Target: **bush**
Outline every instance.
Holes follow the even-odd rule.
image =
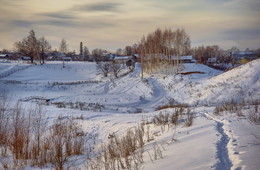
[[[110,72],[111,68],[111,62],[99,62],[97,65],[97,70],[102,73],[103,73],[104,77],[107,77],[109,72]]]
[[[7,105],[0,99],[0,127],[1,125],[0,134],[1,135],[0,142],[0,148],[1,154],[0,161],[3,167],[7,167],[11,169],[22,169],[26,165],[42,167],[46,165],[54,165],[56,169],[63,169],[66,163],[67,168],[70,156],[83,154],[85,151],[85,139],[86,135],[78,123],[71,118],[63,119],[64,118],[59,118],[54,122],[52,126],[47,126],[47,121],[44,111],[40,105],[37,106],[28,110],[23,109],[22,104],[17,103],[15,107],[10,109],[12,116],[8,116],[8,120],[6,116]],[[1,160],[12,156],[12,161],[7,164]]]
[[[109,136],[109,142],[107,145],[103,144],[102,148],[101,153],[96,156],[96,158],[87,163],[86,166],[87,169],[103,169],[108,170],[112,169],[116,170],[123,169],[138,169],[138,168],[143,161],[143,156],[144,148],[143,150],[144,142],[144,128],[141,126],[139,126],[133,129],[128,129],[126,133],[123,137],[120,138],[114,134]]]
[[[187,119],[186,117],[185,125],[188,127],[192,125],[193,123],[194,116],[193,115],[191,112],[192,111],[188,108],[186,113]]]
[[[260,116],[259,112],[255,111],[249,110],[247,114],[247,117],[249,121],[257,125],[260,125]]]
[[[189,107],[188,104],[168,104],[166,105],[160,106],[155,109],[155,111],[166,109],[171,108],[185,108]]]

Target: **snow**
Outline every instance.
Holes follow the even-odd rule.
[[[193,56],[172,56],[173,61],[174,60],[179,60],[177,59],[182,60],[193,60]]]
[[[235,113],[218,115],[212,114],[215,106],[224,102],[234,100],[239,102],[260,99],[260,58],[226,72],[216,70],[201,64],[189,63],[184,64],[181,73],[192,72],[200,72],[204,74],[197,73],[185,75],[165,75],[161,74],[147,75],[142,79],[140,75],[141,70],[138,64],[133,72],[117,79],[112,76],[105,78],[97,72],[95,63],[87,62],[65,62],[65,68],[61,61],[52,61],[42,65],[31,65],[23,63],[0,63],[0,91],[7,91],[13,102],[23,99],[29,99],[38,96],[51,100],[49,105],[44,105],[50,123],[59,116],[64,117],[76,117],[83,116],[83,120],[78,120],[86,131],[97,132],[99,141],[107,142],[108,135],[114,133],[120,136],[124,134],[127,129],[137,126],[145,119],[150,120],[156,115],[166,112],[173,113],[174,109],[167,109],[160,111],[154,111],[157,107],[169,104],[170,99],[174,104],[185,103],[189,104],[195,117],[193,125],[189,127],[180,124],[175,127],[170,127],[164,131],[158,126],[151,125],[151,131],[160,133],[154,140],[145,144],[144,162],[141,166],[141,169],[153,170],[162,168],[166,170],[175,169],[258,169],[260,165],[259,159],[260,155],[260,126],[248,121],[247,117],[238,117]],[[76,102],[97,103],[104,105],[103,109],[99,111],[68,108],[59,108],[54,105],[55,102],[76,103]],[[156,143],[162,149],[163,159],[152,160],[149,154],[153,156],[153,148]],[[36,102],[22,100],[23,105],[28,107]],[[243,107],[242,111],[246,116],[248,109]],[[26,169],[35,169],[27,165]],[[172,141],[173,135],[176,141]],[[96,147],[98,151],[99,142]],[[93,83],[89,81],[98,81]]]
[[[18,72],[14,75],[11,76],[3,79],[4,80],[13,80],[26,82],[31,83],[29,82],[37,83],[58,82],[82,81],[87,80],[93,80],[96,73],[96,70],[95,65],[91,64],[93,63],[70,62],[65,62],[65,66],[63,69],[63,63],[62,61],[59,61],[55,62],[48,62],[48,64],[44,65],[35,65],[30,67],[32,68]],[[23,76],[26,75],[26,77]]]
[[[164,158],[160,160],[156,160],[154,164],[150,163],[147,159],[148,164],[144,164],[145,169],[158,169],[162,168],[166,170],[177,169],[211,169],[216,162],[215,155],[216,150],[215,147],[215,143],[218,139],[215,132],[215,123],[209,121],[205,118],[202,117],[195,121],[197,122],[191,127],[187,128],[179,128],[176,136],[177,140],[175,143],[168,145],[166,150],[167,151],[163,152]],[[169,134],[161,137],[163,141],[170,137]]]

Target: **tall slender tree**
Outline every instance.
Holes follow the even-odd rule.
[[[59,49],[59,51],[65,54],[68,52],[68,46],[67,41],[63,38],[61,41]]]
[[[41,37],[38,41],[39,45],[40,55],[40,63],[43,64],[44,64],[44,63],[45,57],[44,59],[45,54],[44,53],[51,50],[51,46],[47,40],[46,41],[45,37]]]
[[[83,55],[83,44],[84,43],[80,42],[80,57],[84,56]]]
[[[84,47],[84,52],[83,53],[84,59],[86,62],[89,58],[89,54],[90,54],[88,49],[85,45]]]
[[[174,31],[170,30],[172,29],[167,29],[163,31],[159,28],[153,32],[148,34],[147,36],[142,38],[141,42],[139,44],[138,48],[141,55],[142,69],[145,72],[150,72],[150,73],[164,70],[169,73],[170,68],[176,68],[175,69],[177,73],[178,71],[179,61],[177,60],[172,60],[172,56],[174,56],[187,55],[190,51],[190,38],[188,34],[186,33],[184,29],[177,29]],[[173,67],[172,67],[172,63],[173,63]]]

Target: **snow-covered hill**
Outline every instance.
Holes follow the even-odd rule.
[[[180,103],[187,103],[193,105],[215,105],[224,102],[233,100],[238,102],[251,100],[255,100],[260,98],[260,69],[259,71],[260,63],[260,59],[259,59],[252,62],[245,64],[226,72],[222,73],[213,69],[205,69],[206,66],[185,64],[184,73],[187,67],[187,71],[198,71],[206,73],[204,74],[196,74],[186,75],[168,76],[163,79],[159,79],[162,84],[164,84],[165,89],[171,92],[169,96],[174,99]]]
[[[165,127],[147,123],[145,127],[154,140],[146,140],[143,163],[139,169],[158,169],[162,168],[166,170],[178,169],[257,169],[260,165],[258,160],[260,151],[260,126],[248,120],[248,114],[255,113],[259,116],[259,105],[254,105],[248,101],[258,102],[260,98],[260,58],[226,72],[219,71],[200,64],[183,64],[184,68],[180,73],[191,72],[199,72],[204,74],[170,75],[155,74],[146,76],[142,80],[140,65],[137,64],[135,70],[127,75],[117,79],[113,77],[105,78],[96,72],[96,64],[87,62],[67,62],[64,69],[62,62],[50,62],[44,65],[32,65],[12,63],[0,63],[0,75],[5,75],[0,78],[0,86],[1,92],[6,91],[13,102],[20,100],[24,106],[30,107],[40,101],[35,99],[41,98],[50,100],[48,104],[44,104],[48,121],[51,125],[58,117],[65,119],[71,117],[81,124],[84,130],[89,133],[94,132],[98,139],[94,149],[98,154],[102,142],[107,144],[109,135],[114,134],[121,136],[125,134],[127,130],[138,126],[142,123],[151,121],[155,116],[163,114],[172,114],[176,112],[176,108],[171,108],[155,111],[159,106],[183,104],[188,104],[190,111],[194,117],[193,125],[189,127],[185,126],[186,114],[181,115],[178,125],[167,124]],[[213,113],[216,105],[232,100],[240,103],[244,100],[244,105],[236,105],[237,109],[230,111],[223,111],[218,114]],[[82,169],[86,168],[84,155],[75,166]],[[163,154],[155,159],[155,150]],[[2,168],[1,161],[6,159],[0,156],[0,169]],[[11,70],[15,70],[10,74],[6,72]],[[52,168],[47,166],[46,170]]]
[[[259,99],[260,95],[260,90],[259,92],[260,86],[260,61],[259,59],[240,66],[224,73],[215,77],[208,79],[205,83],[204,81],[201,87],[203,90],[201,93],[200,101],[201,100],[207,101],[205,100],[211,101],[215,103],[223,102],[232,100],[239,101],[237,102],[244,100],[246,101]]]

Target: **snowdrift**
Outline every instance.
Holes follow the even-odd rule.
[[[260,59],[256,60],[240,66],[224,73],[202,82],[200,94],[199,100],[204,102],[209,101],[213,103],[218,103],[227,101],[234,100],[238,102],[242,101],[255,100],[259,99],[260,93]],[[199,86],[192,92],[198,94]]]

